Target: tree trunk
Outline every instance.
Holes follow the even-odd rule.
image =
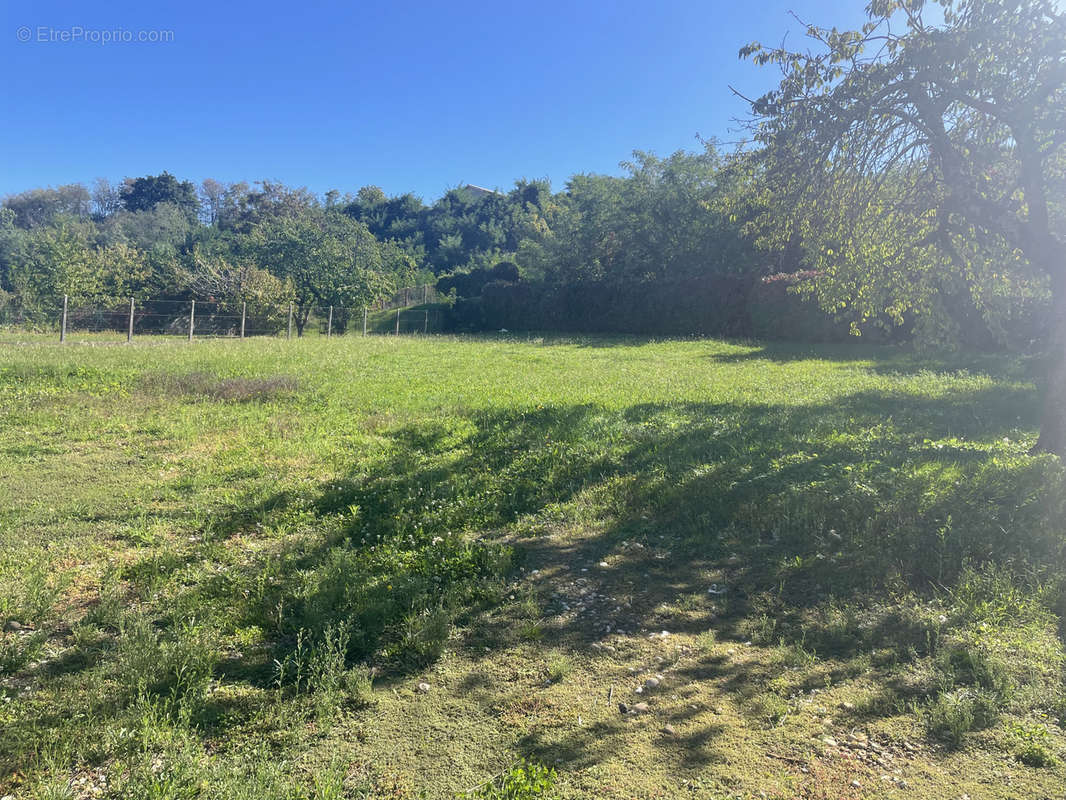
[[[1046,367],[1047,380],[1045,385],[1039,437],[1033,451],[1056,454],[1066,462],[1066,271],[1061,269],[1052,273],[1052,321]]]

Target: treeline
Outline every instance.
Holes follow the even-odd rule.
[[[396,243],[380,240],[341,208],[307,192],[273,183],[224,185],[208,179],[198,188],[165,172],[160,175],[128,179],[116,186],[101,178],[91,190],[79,184],[32,190],[5,198],[0,214],[0,304],[7,318],[30,324],[53,323],[64,295],[74,308],[91,304],[107,305],[131,297],[160,306],[187,299],[211,300],[220,308],[238,308],[243,301],[261,310],[294,302],[296,327],[302,332],[311,309],[318,305],[360,306],[417,277],[415,261]]]
[[[221,308],[270,308],[293,302],[298,333],[316,306],[359,307],[402,286],[433,281],[451,303],[450,323],[456,330],[513,329],[753,336],[821,340],[845,338],[850,332],[847,307],[829,316],[804,295],[810,284],[802,243],[777,231],[757,160],[744,153],[724,155],[711,144],[699,152],[679,152],[665,159],[637,152],[622,176],[574,175],[558,193],[544,180],[520,180],[506,193],[470,187],[452,189],[430,206],[413,194],[388,197],[379,187],[365,186],[350,196],[333,190],[322,196],[272,182],[224,184],[210,179],[197,186],[166,173],[112,183],[100,178],[91,189],[80,184],[31,190],[5,198],[0,213],[0,310],[23,323],[50,324],[64,295],[74,304],[111,303],[132,297],[151,302],[210,299]],[[1000,287],[1005,296],[999,321],[977,314],[970,299],[957,296],[949,312],[964,324],[970,341],[1020,341],[1040,334],[1044,297],[1038,292],[1022,297]],[[866,334],[880,335],[877,323],[864,325]],[[898,337],[914,325],[891,326]]]

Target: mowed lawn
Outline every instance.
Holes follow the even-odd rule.
[[[1027,362],[1006,358],[927,360],[886,349],[591,338],[350,336],[304,340],[72,342],[8,331],[0,342],[0,798],[388,798],[488,796],[519,758],[557,770],[548,798],[671,798],[1060,797],[1066,784],[1063,622],[1066,598],[1063,470],[1055,457],[1031,457],[1038,405]]]

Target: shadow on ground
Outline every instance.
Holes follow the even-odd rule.
[[[243,624],[267,631],[282,659],[301,628],[318,637],[333,623],[351,627],[350,660],[371,660],[396,677],[422,668],[439,656],[453,624],[461,625],[472,654],[510,645],[529,634],[555,646],[583,648],[619,629],[635,634],[668,626],[672,631],[699,633],[712,624],[722,638],[753,638],[752,619],[772,619],[772,627],[754,634],[843,659],[863,649],[920,647],[925,630],[906,631],[903,621],[884,618],[872,625],[818,615],[833,598],[858,605],[890,584],[917,588],[948,584],[967,563],[990,561],[1040,562],[1058,556],[1061,509],[1061,475],[1053,461],[1006,452],[998,442],[1011,431],[1034,428],[1035,392],[1006,385],[933,398],[907,393],[859,392],[823,405],[661,403],[611,410],[589,405],[564,405],[521,411],[482,411],[420,421],[383,431],[381,449],[344,475],[306,491],[282,491],[214,522],[209,533],[216,542],[250,531],[255,524],[299,510],[319,520],[326,535],[267,564],[253,564],[220,587],[193,585],[188,592],[231,593]],[[585,729],[547,743],[527,735],[520,747],[565,764],[590,763],[610,755],[625,722]],[[722,679],[735,689],[759,677],[707,660],[690,669],[692,679]],[[546,576],[529,596],[532,612],[504,597],[521,568]],[[714,726],[689,734],[688,756],[700,763],[713,759]],[[579,613],[551,594],[568,586],[605,596]],[[720,580],[712,612],[705,599]]]

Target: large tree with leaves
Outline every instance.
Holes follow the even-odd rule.
[[[1066,157],[1066,17],[1053,0],[874,0],[868,7],[869,22],[856,32],[807,26],[813,49],[803,53],[751,44],[740,55],[782,68],[781,85],[751,102],[755,135],[761,144],[782,240],[801,240],[809,258],[823,273],[814,288],[825,308],[852,312],[857,318],[921,316],[935,320],[946,296],[963,292],[980,303],[987,282],[1005,275],[1045,288],[1053,298],[1044,411],[1037,448],[1066,456],[1066,225],[1064,205]]]
[[[366,304],[392,288],[387,270],[391,265],[383,255],[384,248],[364,225],[339,212],[307,207],[291,215],[272,218],[257,226],[252,235],[260,266],[291,285],[295,310],[295,319],[298,335],[302,335],[314,307],[337,306],[347,309]]]

